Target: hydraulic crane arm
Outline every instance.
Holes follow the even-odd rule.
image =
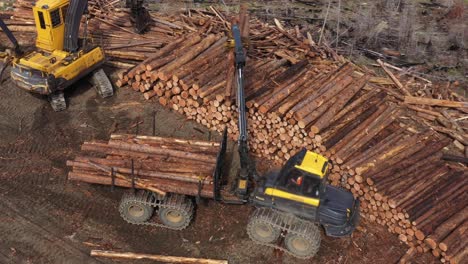
[[[243,72],[246,62],[246,57],[242,43],[240,30],[238,25],[232,25],[232,31],[235,45],[234,49],[235,55],[235,61],[237,85],[237,103],[239,116],[238,125],[239,130],[238,149],[240,160],[240,169],[237,187],[237,195],[245,199],[248,195],[248,181],[257,177],[255,166],[252,161],[249,154],[248,143],[247,121],[245,97],[244,92],[244,79]]]
[[[135,20],[135,29],[136,33],[141,34],[147,29],[151,21],[151,17],[147,9],[143,6],[144,0],[126,0],[126,7],[131,9],[133,19]]]
[[[16,55],[21,53],[19,45],[17,40],[13,34],[9,29],[2,19],[0,17],[0,27],[5,34],[6,34],[8,38],[11,42],[13,45],[13,49]]]
[[[78,41],[78,37],[81,19],[87,8],[88,0],[70,0],[70,3],[67,12],[65,20],[65,27],[64,46],[64,50],[70,52],[76,52],[79,48]]]

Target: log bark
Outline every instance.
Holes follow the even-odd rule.
[[[459,225],[468,218],[468,207],[465,207],[465,208],[454,215],[452,216],[447,220],[436,228],[432,234],[428,236],[425,240],[426,245],[428,245],[431,249],[435,249],[437,246],[439,242],[440,242],[446,237]]]
[[[159,77],[163,80],[167,80],[169,76],[172,76],[172,72],[197,56],[212,45],[215,42],[220,38],[215,35],[211,34],[205,38],[199,43],[195,45],[187,52],[168,64],[161,68]]]
[[[410,104],[426,105],[435,106],[445,107],[456,108],[468,108],[468,102],[461,102],[455,101],[443,100],[427,98],[408,96],[405,96],[404,101],[405,103]]]
[[[202,259],[198,258],[178,257],[174,256],[154,255],[136,253],[130,252],[120,252],[110,251],[92,250],[90,255],[96,257],[102,257],[124,259],[147,259],[156,261],[160,262],[171,263],[198,264],[226,264],[229,262],[225,260]]]
[[[464,222],[457,227],[445,238],[443,240],[440,244],[439,242],[439,248],[444,252],[445,252],[450,249],[459,247],[465,244],[466,244],[466,232],[468,228],[468,220],[465,220]]]
[[[338,111],[342,109],[355,94],[361,89],[362,89],[367,82],[369,77],[365,75],[357,81],[345,89],[345,91],[341,94],[337,100],[325,114],[319,117],[313,125],[311,129],[314,133],[318,133],[330,125],[332,120],[335,116]]]

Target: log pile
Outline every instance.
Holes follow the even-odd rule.
[[[388,78],[376,77],[374,73],[348,62],[326,46],[318,47],[309,33],[297,28],[287,28],[276,20],[271,24],[261,22],[255,18],[250,18],[243,7],[239,18],[230,18],[213,7],[208,10],[195,10],[173,17],[152,16],[157,26],[136,40],[126,40],[135,37],[122,19],[108,19],[109,23],[90,23],[102,36],[94,35],[95,40],[100,38],[114,66],[126,69],[119,73],[118,87],[126,87],[142,93],[145,99],[154,101],[214,130],[223,131],[226,127],[232,139],[237,139],[236,87],[234,75],[234,58],[230,42],[231,20],[240,25],[248,56],[245,72],[245,91],[247,100],[251,151],[257,155],[281,163],[304,147],[325,155],[331,160],[329,180],[333,185],[340,185],[350,190],[361,199],[361,207],[364,217],[388,227],[389,231],[398,235],[400,240],[413,248],[412,252],[431,252],[443,262],[459,263],[466,255],[466,245],[462,238],[466,229],[466,167],[459,163],[464,159],[457,156],[449,162],[444,154],[447,148],[460,150],[465,153],[468,142],[465,129],[457,120],[462,120],[468,109],[460,96],[442,89],[422,90],[401,80],[392,70],[402,71],[385,63],[379,62]],[[76,167],[76,170],[93,170],[105,184],[111,184],[108,168],[110,163],[96,163],[103,160],[78,160],[73,162],[98,164],[87,168]],[[96,18],[109,17],[110,10],[95,5]],[[119,165],[123,169],[117,173],[128,176],[128,163]],[[414,75],[412,81],[428,82],[424,78]],[[122,186],[129,186],[128,181],[121,181]],[[161,191],[162,185],[151,186]],[[136,157],[147,159],[146,154]],[[106,153],[111,158],[116,154]],[[163,24],[163,30],[156,29]]]
[[[78,156],[73,160],[67,161],[67,166],[73,167],[68,176],[69,180],[74,180],[93,183],[126,187],[132,187],[150,190],[163,195],[167,192],[175,192],[194,196],[198,195],[198,189],[201,185],[200,196],[213,198],[213,175],[220,146],[218,143],[170,138],[113,134],[108,142],[96,141],[85,142],[80,149],[84,151],[91,152],[98,155]]]
[[[351,63],[320,56],[315,46],[309,46],[309,50],[296,51],[297,55],[288,56],[273,51],[264,59],[266,52],[260,55],[261,46],[252,47],[252,41],[248,51],[254,50],[254,56],[249,56],[246,71],[246,89],[251,150],[259,156],[283,162],[301,148],[306,147],[327,156],[332,162],[330,178],[331,184],[344,186],[362,199],[362,211],[368,219],[387,226],[389,231],[398,234],[401,241],[411,246],[416,252],[426,252],[430,250],[444,262],[449,260],[456,264],[464,254],[464,243],[452,242],[464,232],[463,226],[445,223],[459,218],[467,220],[466,214],[457,216],[457,212],[464,209],[467,200],[466,193],[465,167],[449,164],[441,159],[443,150],[452,142],[416,117],[414,111],[400,100],[410,96],[403,89],[374,84],[373,73],[361,69]],[[237,134],[233,54],[225,45],[227,34],[205,34],[197,32],[170,44],[146,61],[127,71],[120,73],[117,85],[121,87],[127,86],[142,93],[146,99],[156,101],[214,130],[222,131],[226,126],[231,137],[236,140]],[[304,37],[301,41],[290,31],[268,26],[279,35],[286,37],[289,42],[275,43],[274,51],[309,41]],[[440,227],[446,228],[445,232],[439,231],[432,241],[435,246],[429,246],[427,238]],[[255,39],[261,30],[251,31],[247,38]],[[456,107],[465,107],[464,103],[457,103]],[[323,50],[324,54],[330,54],[329,50]],[[277,37],[270,32],[271,39]]]

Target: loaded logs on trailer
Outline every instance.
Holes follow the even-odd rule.
[[[79,156],[72,160],[67,161],[67,166],[73,167],[68,176],[69,180],[76,180],[85,182],[149,190],[161,195],[170,192],[180,193],[193,196],[213,197],[213,175],[216,165],[217,156],[220,149],[220,144],[214,142],[155,137],[113,134],[108,142],[98,141],[85,142],[80,149],[97,154],[89,156]]]

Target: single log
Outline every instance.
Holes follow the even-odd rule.
[[[433,99],[429,98],[417,97],[409,96],[405,96],[404,101],[405,103],[410,104],[428,105],[433,106],[447,107],[454,108],[468,108],[468,102],[462,102],[445,100]]]
[[[383,62],[379,59],[377,61],[380,65],[382,68],[392,80],[395,84],[402,92],[405,95],[409,96],[411,95],[405,87],[401,83],[398,78],[394,75],[393,74],[391,71],[387,69]]]
[[[443,160],[455,162],[462,163],[466,165],[468,165],[468,158],[463,156],[454,155],[448,154],[444,154],[442,157]]]
[[[136,139],[152,141],[163,143],[172,144],[178,144],[194,146],[207,147],[219,147],[221,143],[215,142],[206,141],[194,140],[190,140],[175,138],[160,137],[154,136],[133,135],[131,134],[112,134],[110,138],[115,140],[132,139]]]
[[[203,161],[210,162],[216,162],[216,157],[212,155],[208,155],[199,153],[191,153],[184,151],[168,149],[162,149],[155,147],[127,143],[121,142],[114,142],[112,141],[108,143],[109,148],[114,148],[122,150],[139,152],[151,154],[162,155],[174,156],[174,157],[190,159]],[[88,143],[90,142],[85,142]]]
[[[229,262],[225,260],[202,259],[198,258],[179,257],[173,256],[156,255],[144,254],[129,252],[101,251],[103,250],[92,250],[90,255],[96,257],[102,257],[124,259],[147,259],[167,263],[172,263],[195,264],[226,264]]]
[[[215,165],[207,163],[198,161],[181,159],[161,157],[161,159],[133,159],[133,165],[135,169],[141,169],[154,171],[169,172],[177,172],[186,173],[195,171],[204,172],[211,174]],[[85,156],[81,156],[75,157],[74,161],[85,163],[93,162],[106,165],[110,167],[124,167],[128,168],[132,166],[132,158],[121,156],[115,156],[107,155],[107,158],[97,158]]]

